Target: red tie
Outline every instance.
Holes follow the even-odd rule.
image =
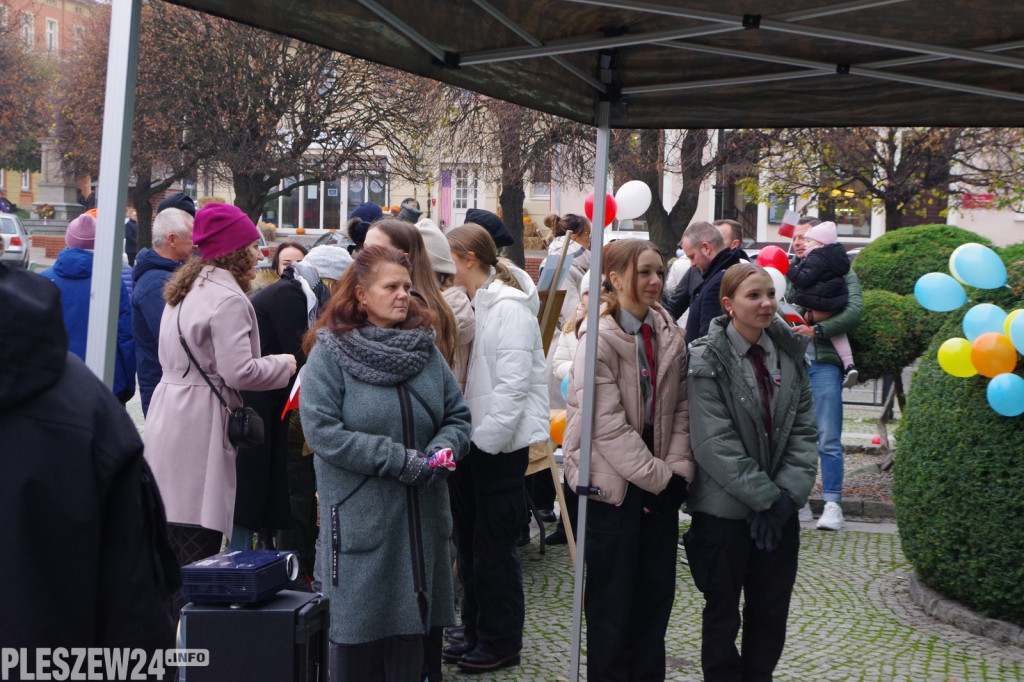
[[[762,416],[767,434],[770,438],[772,431],[771,398],[774,389],[770,374],[764,361],[764,349],[756,344],[750,347],[748,354],[753,364],[760,395]]]
[[[652,389],[650,419],[651,423],[654,424],[655,407],[655,403],[657,395],[656,378],[656,369],[652,339],[652,327],[648,324],[644,322],[641,326],[641,330],[644,342],[644,346],[649,372]]]

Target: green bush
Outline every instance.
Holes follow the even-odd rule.
[[[894,480],[894,499],[904,554],[927,585],[989,616],[1024,625],[1024,416],[1009,418],[998,415],[986,402],[987,377],[958,378],[947,374],[937,364],[937,349],[944,339],[962,335],[963,309],[949,314],[932,313],[943,320],[943,326],[932,341],[914,378],[897,436],[899,443]],[[1010,265],[1007,294],[1024,290],[1024,263]],[[1024,307],[1024,297],[1003,301],[1006,307]],[[993,300],[979,295],[978,300]]]
[[[904,295],[912,294],[918,277],[930,272],[949,273],[949,256],[956,247],[964,243],[977,242],[991,247],[990,241],[974,233],[955,226],[939,224],[902,228],[882,235],[863,248],[853,263],[853,268],[865,289],[885,290]]]
[[[897,376],[923,354],[943,321],[941,317],[922,308],[913,296],[902,296],[888,291],[867,289],[863,292],[864,308],[860,323],[849,335],[855,361],[861,381]]]

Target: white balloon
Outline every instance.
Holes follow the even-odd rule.
[[[616,216],[619,220],[624,220],[636,218],[646,212],[650,205],[652,198],[651,190],[643,181],[635,180],[623,184],[616,193],[615,198],[617,207]]]
[[[787,282],[786,277],[777,269],[773,267],[765,267],[765,269],[771,277],[776,290],[776,298],[781,301],[785,298]]]

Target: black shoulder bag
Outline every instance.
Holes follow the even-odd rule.
[[[180,316],[183,300],[179,304],[177,323],[180,342],[190,360],[190,368],[193,363],[229,415],[227,426],[229,442],[237,448],[254,447],[262,445],[264,441],[264,422],[254,408],[244,406],[239,408],[232,409],[197,361],[184,338],[180,325]],[[188,375],[188,368],[182,376]]]

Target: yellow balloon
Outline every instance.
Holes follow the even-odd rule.
[[[1024,309],[1015,309],[1008,314],[1005,320],[1004,325],[1004,332],[1007,337],[1011,336],[1010,335],[1010,325],[1014,318],[1019,314],[1024,313]]]
[[[979,373],[971,361],[971,342],[964,338],[957,337],[946,340],[940,347],[938,351],[938,361],[942,369],[953,376],[965,378],[973,376]]]

